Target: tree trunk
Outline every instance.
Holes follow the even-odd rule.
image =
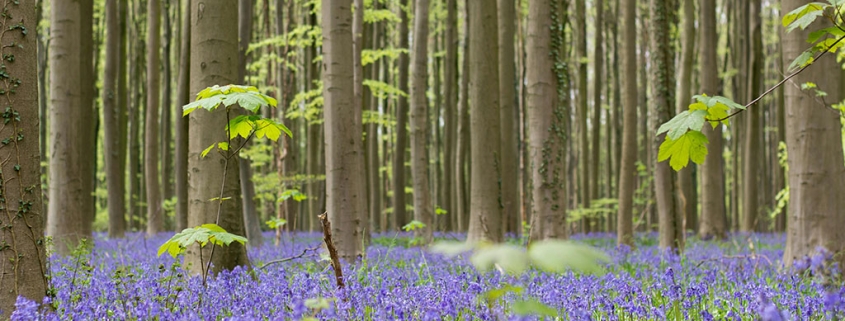
[[[160,129],[161,135],[160,139],[161,159],[161,168],[162,200],[170,200],[174,195],[174,187],[172,178],[174,177],[173,148],[171,144],[173,140],[173,112],[179,110],[171,108],[172,88],[172,73],[171,54],[173,35],[173,25],[170,18],[170,0],[163,0],[164,6],[162,13],[164,28],[163,33],[163,39],[166,39],[162,45],[162,54],[161,58],[162,71],[163,91],[161,97],[161,124]],[[168,226],[166,217],[164,217],[165,226]]]
[[[1,214],[4,226],[0,239],[0,243],[6,247],[0,256],[4,263],[0,269],[0,287],[4,293],[0,297],[0,319],[8,319],[15,308],[16,299],[21,296],[39,303],[47,293],[49,271],[46,266],[47,262],[43,227],[40,160],[39,117],[37,71],[37,47],[35,34],[25,37],[26,30],[37,31],[36,9],[32,2],[17,5],[10,2],[3,7],[5,14],[15,18],[14,22],[8,20],[0,25],[4,32],[2,54],[17,57],[12,61],[4,61],[4,72],[12,79],[19,79],[21,83],[7,82],[0,86],[5,94],[2,99],[16,117],[9,115],[4,116],[6,124],[0,132],[3,137],[19,137],[0,149],[0,157],[6,161],[0,167],[0,175],[3,210]],[[54,217],[64,223],[73,222],[67,220],[74,209],[65,207],[63,218]],[[58,28],[58,34],[67,37],[67,29]],[[55,48],[55,52],[67,52],[68,46]],[[67,6],[53,4],[53,8],[72,9]],[[70,38],[52,40],[66,44]],[[62,85],[53,83],[57,88],[66,89]],[[11,28],[20,24],[22,30]],[[81,200],[91,200],[88,195]],[[74,14],[72,10],[62,14]],[[53,61],[66,63],[60,59]],[[72,240],[62,237],[63,241]],[[58,187],[66,187],[54,183]]]
[[[59,120],[50,122],[50,139],[51,145],[49,198],[47,235],[53,236],[56,252],[66,256],[82,239],[91,237],[91,221],[89,217],[95,208],[92,196],[93,190],[94,162],[90,159],[93,154],[93,104],[85,94],[87,85],[94,83],[90,77],[93,71],[91,39],[83,40],[94,35],[82,23],[92,19],[88,16],[94,3],[90,0],[73,1],[52,3],[50,54],[51,58],[50,69],[51,100],[50,119]]]
[[[398,96],[396,112],[397,125],[396,126],[396,142],[394,151],[393,168],[393,197],[392,202],[394,217],[394,228],[399,229],[403,226],[408,223],[407,213],[405,208],[406,204],[405,197],[406,199],[405,188],[406,184],[405,175],[405,155],[407,147],[407,135],[408,113],[409,97]],[[408,22],[410,18],[406,10],[408,4],[408,0],[402,0],[399,10],[399,16],[401,20],[399,27],[399,48],[409,48],[409,31]],[[398,60],[398,76],[399,90],[408,93],[409,66],[409,54],[405,53],[400,53]]]
[[[693,62],[693,58],[695,50],[695,5],[693,0],[684,0],[682,8],[683,18],[681,38],[682,48],[679,75],[679,85],[676,112],[680,113],[687,110],[691,100],[691,89]],[[694,164],[677,172],[679,190],[684,201],[682,205],[682,213],[685,217],[684,224],[684,230],[697,230],[697,205],[694,201],[695,186],[693,182]]]
[[[500,158],[501,188],[502,224],[504,231],[519,234],[521,230],[517,174],[518,174],[517,125],[517,114],[515,56],[514,40],[516,12],[514,0],[498,0],[498,18],[499,28],[498,32],[499,50],[499,86],[501,147]]]
[[[283,172],[285,177],[294,177],[299,174],[299,151],[299,147],[296,141],[297,137],[290,137],[284,136],[285,155],[283,162]],[[297,91],[296,78],[296,72],[288,70],[282,74],[285,76],[282,85],[285,88],[282,101],[284,106],[288,106],[293,97]],[[287,8],[288,14],[285,28],[285,32],[289,32],[294,29],[294,25],[296,20],[295,7],[296,1],[287,1]],[[283,203],[287,216],[295,220],[291,223],[297,223],[299,203],[291,199]],[[294,119],[287,122],[287,125],[292,132],[299,133],[298,127],[299,119]],[[295,185],[299,182],[288,182],[285,188],[301,190],[301,186]],[[290,231],[295,230],[295,225],[290,223],[286,226]],[[284,49],[286,53],[293,50],[290,45],[286,45]]]
[[[453,231],[457,228],[457,201],[455,184],[457,184],[457,179],[455,175],[456,165],[457,123],[457,100],[458,78],[458,51],[459,39],[457,33],[458,24],[457,11],[457,0],[446,0],[447,12],[447,18],[445,26],[445,47],[443,91],[444,95],[444,123],[445,127],[444,160],[443,200],[441,204],[452,224]]]
[[[559,46],[563,46],[561,33],[552,33],[558,23],[553,17],[560,18],[557,14],[558,0],[530,0],[529,5],[528,27],[526,40],[527,52],[526,64],[527,114],[529,125],[529,148],[532,189],[531,240],[566,238],[566,164],[565,160],[567,132],[563,126],[563,117],[569,117],[567,106],[559,103],[558,99],[560,84],[565,78],[566,69],[555,66],[563,59],[559,54]]]
[[[176,221],[176,231],[180,231],[188,227],[187,223],[188,219],[188,145],[189,123],[188,118],[182,116],[181,107],[189,103],[190,99],[190,77],[191,33],[191,19],[190,0],[183,0],[184,4],[184,8],[182,12],[181,44],[179,70],[177,86],[177,96],[175,109],[179,111],[177,115],[176,123],[175,166],[174,170],[175,178],[175,191],[177,198],[176,211],[175,215]]]
[[[261,233],[261,221],[256,207],[255,194],[255,186],[252,180],[252,171],[251,162],[247,159],[240,159],[238,164],[240,173],[239,178],[242,188],[241,192],[243,217],[246,233],[250,246],[257,247],[263,245],[263,239]],[[252,34],[253,24],[253,15],[254,5],[252,0],[242,0],[238,2],[238,31],[239,35],[238,50],[239,54],[238,77],[237,83],[242,84],[247,84],[247,71],[246,69],[249,58],[246,52],[249,46]],[[279,108],[287,108],[284,105]]]
[[[470,220],[467,242],[483,240],[498,242],[504,241],[504,236],[501,229],[502,217],[498,199],[500,197],[499,178],[502,171],[499,152],[500,145],[499,96],[490,94],[499,90],[497,16],[497,0],[469,1],[469,44],[470,82],[469,94],[472,143],[471,147]]]
[[[578,67],[577,103],[578,137],[579,149],[578,159],[579,169],[578,173],[580,184],[579,183],[580,206],[584,208],[589,207],[589,203],[592,198],[590,194],[591,175],[587,120],[588,91],[587,86],[587,54],[586,13],[585,0],[575,0],[575,50],[575,60]],[[584,222],[583,228],[590,226]]]
[[[366,127],[367,166],[369,202],[370,211],[368,228],[371,232],[375,232],[379,226],[380,215],[382,211],[381,198],[381,184],[379,167],[379,146],[380,142],[379,133],[379,122],[375,121],[371,121]],[[380,29],[381,23],[375,22],[371,26],[371,48],[375,50],[382,48],[380,44]],[[368,89],[369,109],[373,115],[379,115],[379,97],[371,92],[373,91]],[[372,62],[370,69],[370,80],[379,81],[380,73],[379,65],[382,59]],[[373,2],[374,10],[380,9],[377,2]]]
[[[761,109],[762,108],[751,108],[746,115],[746,123],[744,139],[743,178],[743,218],[742,231],[749,231],[762,230],[763,216],[759,214],[758,197],[758,178],[760,174],[759,169],[761,161],[759,145],[760,147],[761,130],[760,125]],[[762,20],[761,13],[762,5],[760,0],[751,0],[749,4],[750,10],[749,30],[751,34],[751,45],[749,46],[748,81],[746,101],[750,101],[760,94],[762,79],[762,72],[765,63],[762,50]]]
[[[671,44],[670,27],[673,20],[673,13],[669,0],[651,0],[651,50],[650,54],[652,69],[652,90],[653,96],[652,103],[655,107],[653,130],[657,131],[658,126],[672,119],[674,106],[674,62],[674,51]],[[681,211],[683,200],[676,199],[677,188],[675,174],[666,161],[655,164],[654,180],[659,222],[659,247],[664,248],[671,248],[677,252],[682,251],[684,246],[683,216]],[[665,134],[654,136],[652,151],[656,156],[660,144],[665,140]]]
[[[120,154],[123,153],[120,139],[124,134],[120,131],[122,116],[125,112],[123,103],[118,100],[117,86],[120,63],[120,23],[118,13],[118,4],[116,0],[107,0],[105,9],[107,34],[106,45],[106,52],[103,81],[103,109],[105,122],[104,127],[104,156],[108,193],[109,238],[118,238],[123,237],[125,230],[125,167],[121,160]]]
[[[362,122],[363,105],[364,101],[363,96],[363,81],[364,71],[362,63],[362,51],[364,47],[364,4],[363,0],[354,0],[354,6],[352,22],[352,29],[353,85],[353,107],[355,120],[358,125],[358,130],[354,135],[358,136],[361,143],[355,146],[357,149],[355,152],[361,159],[356,170],[360,172],[363,176],[361,196],[363,204],[363,212],[358,212],[358,232],[363,238],[365,242],[369,241],[368,235],[369,235],[368,223],[369,219],[368,189],[366,178],[366,147],[360,137],[361,133],[364,128]]]
[[[428,22],[429,0],[415,0],[414,25],[413,60],[411,66],[412,77],[411,82],[411,158],[414,206],[414,219],[426,225],[424,228],[415,230],[415,236],[423,238],[426,243],[431,242],[434,228],[434,214],[429,182],[429,166],[428,151],[426,147],[427,121],[427,103],[426,90],[427,70]]]
[[[843,230],[845,216],[841,215],[845,200],[841,195],[845,187],[845,168],[839,119],[828,107],[801,90],[799,84],[812,81],[829,95],[824,99],[829,102],[842,101],[840,67],[834,56],[829,55],[818,60],[812,66],[785,85],[786,119],[786,143],[788,151],[788,181],[790,192],[790,201],[788,206],[787,239],[783,261],[788,267],[796,259],[815,254],[817,247],[823,247],[832,253],[839,253],[843,248]],[[819,30],[832,25],[824,19],[819,19],[805,30],[794,30],[783,35],[784,64],[789,64],[808,47],[806,41],[809,30]],[[802,0],[782,0],[783,12],[789,12],[809,2]],[[839,257],[840,265],[843,258]]]
[[[322,124],[310,121],[306,121],[308,143],[306,145],[308,175],[310,176],[307,193],[308,199],[308,220],[306,230],[314,230],[316,226],[314,218],[318,215],[323,212],[323,202],[325,198],[322,192],[324,189],[324,180],[319,180],[316,178],[326,172],[320,167],[321,161],[325,157],[321,154],[324,144],[321,137],[323,131]],[[320,69],[318,64],[313,63],[313,59],[317,56],[316,46],[311,46],[307,49],[306,56],[306,60],[307,64],[305,80],[306,90],[316,90],[317,86],[314,82],[320,78]],[[317,18],[315,14],[309,12],[308,17],[308,25],[313,26],[317,26]]]
[[[703,130],[709,141],[709,152],[701,168],[701,218],[699,228],[699,236],[704,239],[715,237],[722,239],[726,237],[725,206],[724,177],[724,170],[722,154],[722,126],[718,126],[715,130],[707,124]],[[720,92],[719,87],[718,70],[716,58],[716,47],[708,45],[700,45],[701,90],[704,94],[715,95]],[[715,0],[702,0],[700,18],[701,44],[708,44],[717,43],[717,33]]]
[[[160,147],[158,139],[159,128],[160,78],[159,68],[160,54],[160,0],[149,0],[147,18],[147,77],[146,84],[147,102],[145,122],[145,145],[144,149],[145,159],[145,168],[147,215],[147,235],[152,236],[164,230],[164,219],[158,171],[159,161],[160,161],[158,153]]]
[[[225,108],[219,108],[212,112],[202,110],[189,114],[189,144],[188,167],[190,173],[188,191],[189,199],[188,226],[196,226],[208,223],[216,223],[228,232],[237,235],[245,235],[242,211],[238,161],[238,156],[234,155],[227,163],[218,152],[213,152],[204,157],[200,157],[200,153],[209,146],[228,139],[225,131],[221,129],[234,114]],[[232,9],[228,0],[207,0],[203,2],[192,2],[191,12],[192,16],[190,85],[192,93],[196,93],[209,86],[230,84],[236,81],[238,57],[237,11]],[[245,266],[249,264],[245,246],[235,242],[230,245],[216,248],[211,259],[215,273],[224,270],[230,270],[238,266]],[[186,260],[191,264],[191,271],[196,274],[204,267],[212,252],[212,246],[207,246],[201,250],[196,247],[189,247]],[[208,200],[221,196],[221,189],[223,198],[231,198],[221,203]]]
[[[593,104],[592,120],[591,122],[592,136],[589,160],[589,198],[586,199],[585,206],[589,207],[592,201],[600,198],[599,191],[599,187],[600,177],[599,173],[600,165],[600,139],[602,99],[603,67],[604,56],[603,47],[603,14],[604,0],[595,0],[594,4],[596,9],[594,54],[593,61],[594,65]],[[586,227],[586,231],[597,231],[600,229],[599,218],[592,217],[585,220]]]
[[[364,223],[360,220],[366,212],[366,193],[364,192],[363,151],[361,137],[361,110],[356,108],[353,77],[354,63],[353,56],[348,53],[353,50],[352,15],[352,0],[322,0],[323,62],[323,83],[326,153],[327,209],[332,225],[335,245],[341,257],[348,259],[352,259],[363,254],[362,244]]]
[[[622,150],[620,157],[619,182],[619,204],[617,216],[617,243],[634,246],[633,229],[633,205],[634,183],[636,179],[637,145],[637,105],[638,101],[637,76],[636,30],[636,12],[637,0],[623,0],[622,6],[618,9],[622,12],[622,21],[624,33],[623,39],[622,62],[623,75],[622,82],[622,92],[624,101],[623,118]]]
[[[469,179],[466,167],[468,160],[470,143],[469,104],[469,79],[470,61],[468,56],[469,52],[469,7],[465,7],[463,54],[463,60],[461,63],[461,70],[459,88],[459,99],[458,104],[456,150],[455,173],[456,182],[455,187],[455,195],[456,213],[458,217],[457,225],[458,231],[463,231],[468,228],[469,220]]]

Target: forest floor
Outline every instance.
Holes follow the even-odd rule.
[[[836,263],[829,263],[823,255],[797,263],[798,268],[786,270],[779,266],[785,236],[773,234],[739,234],[722,243],[703,242],[691,237],[684,255],[680,256],[658,251],[655,234],[638,234],[637,249],[617,248],[613,235],[575,235],[574,239],[600,248],[612,257],[601,275],[553,274],[532,270],[515,277],[495,271],[480,273],[462,256],[447,258],[418,247],[408,247],[412,237],[404,233],[375,235],[364,260],[355,265],[344,265],[345,289],[337,290],[332,269],[320,254],[305,250],[321,246],[321,235],[314,233],[286,233],[280,245],[273,245],[273,234],[267,232],[264,245],[248,252],[255,270],[253,274],[241,269],[222,273],[203,287],[200,277],[192,277],[169,255],[156,256],[157,249],[170,235],[146,238],[141,234],[131,234],[124,239],[112,240],[98,234],[92,251],[61,258],[51,257],[52,284],[57,294],[50,302],[57,310],[53,312],[39,311],[35,303],[20,299],[13,320],[53,319],[72,320],[224,320],[532,320],[540,318],[537,314],[560,315],[559,320],[761,320],[841,320],[845,315],[845,293]],[[261,266],[272,260],[300,255],[304,251],[306,255],[286,262]],[[438,234],[439,239],[462,239],[460,234]]]

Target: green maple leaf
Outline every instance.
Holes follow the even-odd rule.
[[[708,113],[704,110],[689,110],[680,113],[670,120],[659,127],[657,133],[659,135],[666,132],[668,137],[674,140],[680,137],[689,130],[700,131],[703,126],[706,117]]]
[[[658,161],[670,160],[670,166],[677,171],[687,166],[690,160],[698,164],[703,163],[708,152],[707,149],[708,140],[705,135],[698,131],[688,131],[677,139],[671,139],[667,136],[663,143],[660,146],[658,154]]]

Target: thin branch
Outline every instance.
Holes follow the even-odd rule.
[[[705,120],[712,122],[720,122],[731,118],[741,113],[747,109],[758,102],[791,79],[801,73],[816,62],[816,61],[829,52],[829,49],[834,47],[845,38],[843,35],[827,48],[823,50],[813,58],[813,61],[807,64],[791,74],[786,77],[778,83],[772,87],[767,90],[756,98],[744,106],[745,109],[742,109],[722,118],[713,120],[707,119]]]
[[[331,258],[332,266],[334,270],[337,284],[338,288],[342,290],[345,286],[344,284],[341,266],[336,248],[335,247],[332,240],[331,228],[331,224],[327,216],[327,211],[318,216],[321,222],[323,232],[324,236],[324,241],[326,245]]]
[[[290,261],[304,257],[310,251],[314,251],[318,250],[321,246],[317,246],[315,247],[307,248],[303,250],[300,254],[282,259],[274,260],[267,262],[263,265],[259,267],[259,269],[263,269],[270,265]]]

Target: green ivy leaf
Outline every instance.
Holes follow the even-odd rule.
[[[528,254],[533,264],[538,268],[544,271],[558,273],[571,270],[587,273],[599,273],[604,272],[601,263],[610,261],[609,256],[598,249],[568,241],[558,240],[547,240],[532,243],[529,248]]]
[[[707,111],[701,110],[689,110],[680,113],[667,122],[663,124],[658,128],[657,135],[668,132],[667,136],[673,139],[677,139],[689,130],[700,131],[705,121],[705,117],[707,116]]]
[[[659,146],[658,161],[663,161],[670,158],[670,166],[677,171],[688,165],[690,159],[697,164],[703,163],[708,152],[706,146],[708,141],[705,135],[698,131],[689,131],[677,139],[673,140],[667,136],[663,143]]]
[[[817,17],[822,16],[824,8],[828,6],[823,3],[817,2],[813,2],[797,8],[785,15],[782,20],[783,27],[787,27],[787,33],[797,28],[806,29]]]
[[[530,299],[528,300],[513,302],[512,307],[513,312],[518,315],[536,315],[550,317],[554,318],[559,316],[558,310],[551,307],[541,302],[536,299]]]

